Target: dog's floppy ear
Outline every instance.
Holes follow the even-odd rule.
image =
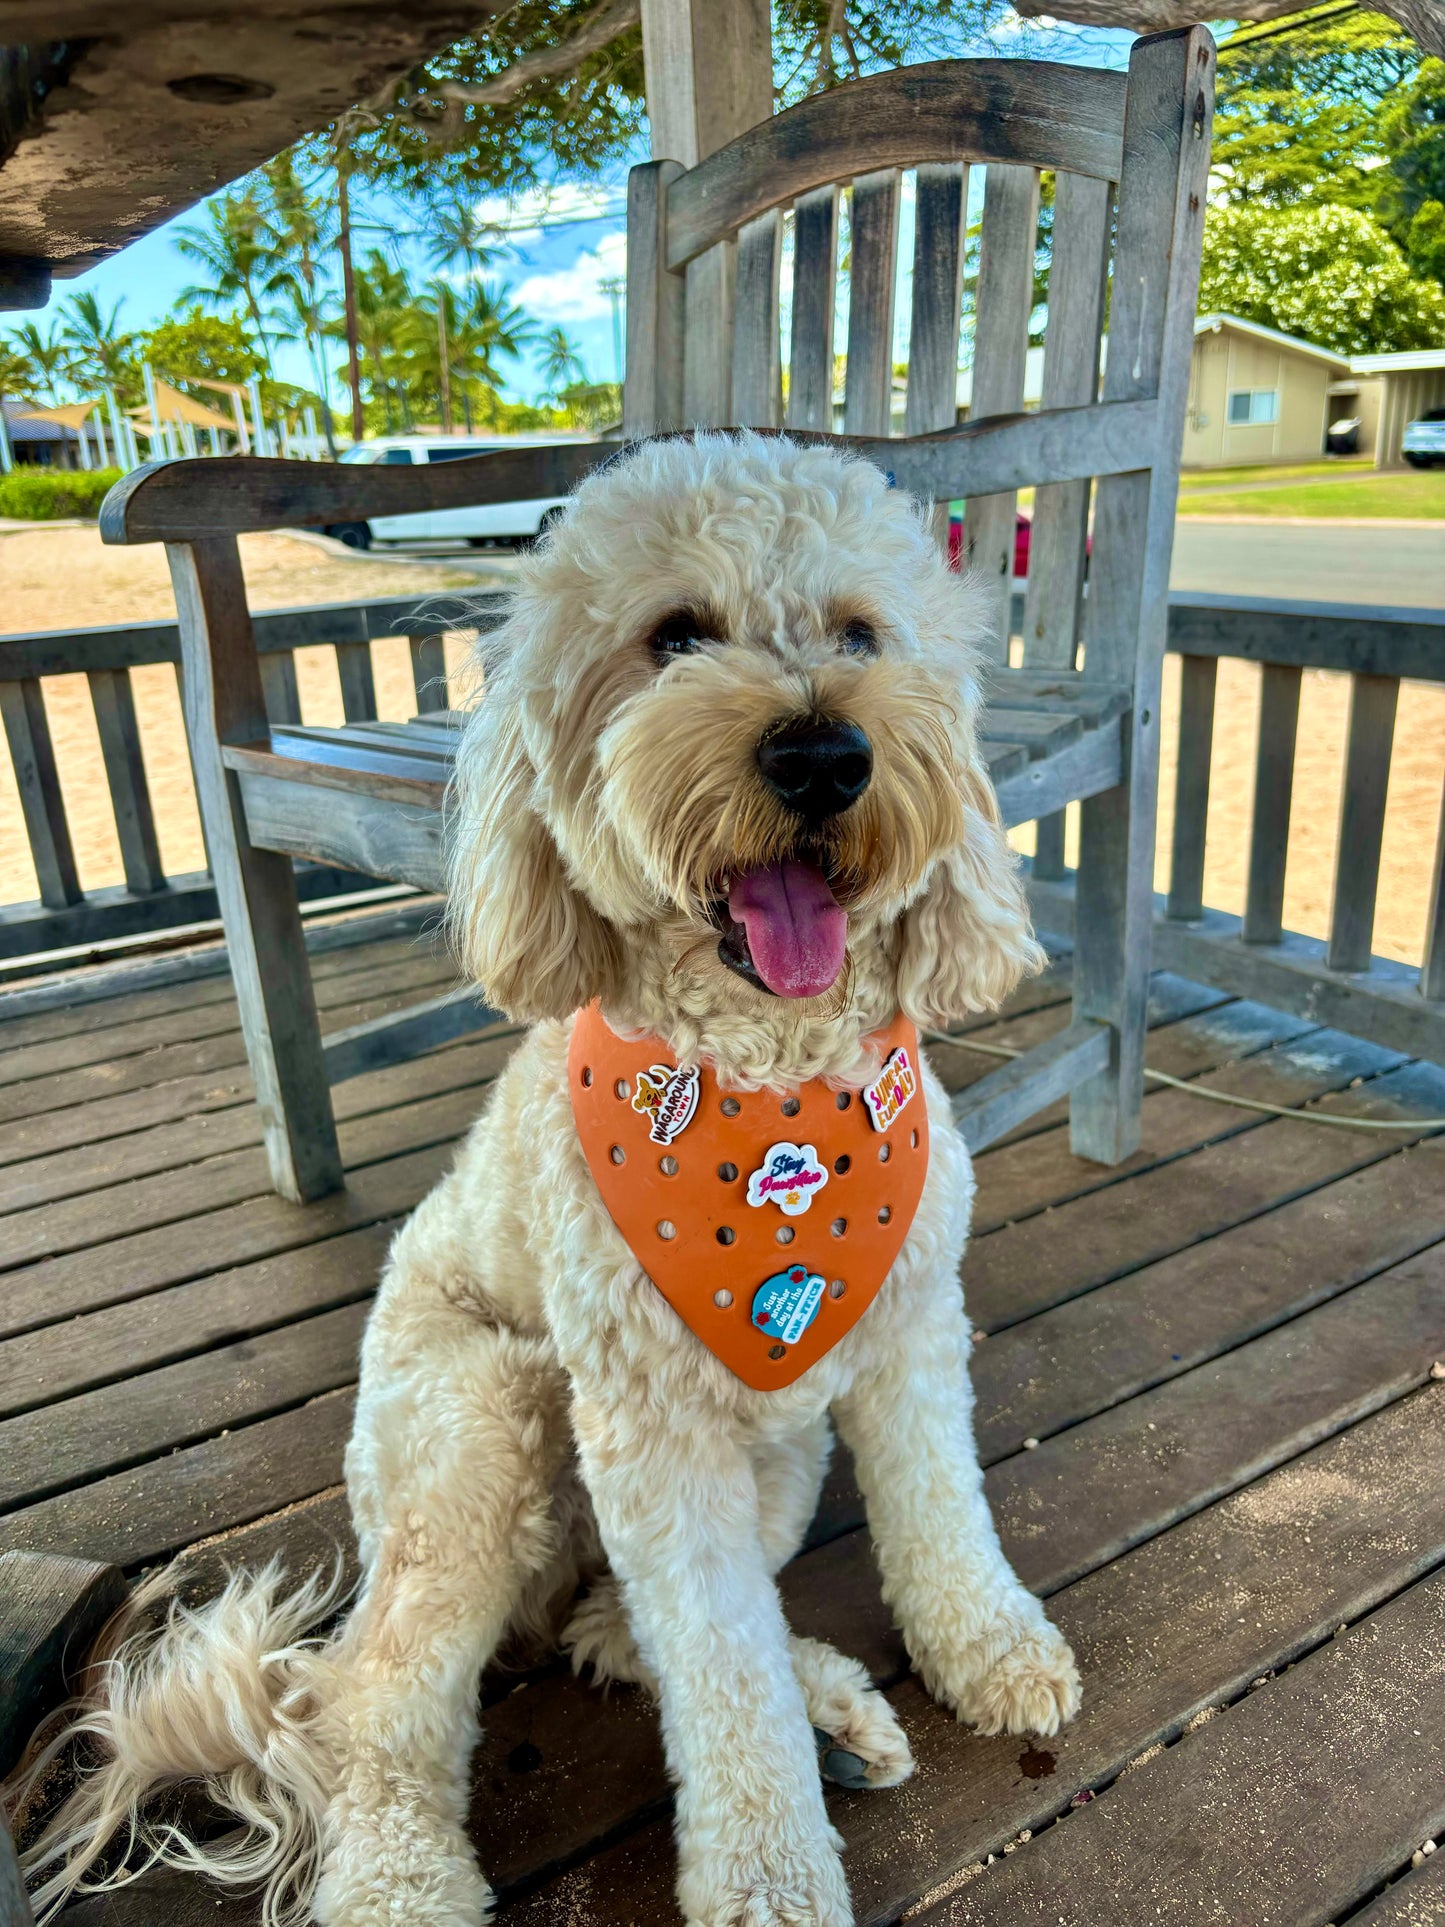
[[[618,955],[612,932],[570,879],[565,861],[538,807],[536,769],[526,749],[520,717],[503,675],[491,683],[465,733],[452,792],[448,830],[448,916],[454,944],[464,968],[492,1006],[523,1022],[564,1017],[608,990],[616,980]]]
[[[1023,975],[1042,969],[1046,956],[1033,937],[1017,856],[1008,844],[999,820],[996,801],[987,779],[972,770],[964,784],[964,830],[959,844],[939,861],[923,894],[903,914],[897,976],[900,1009],[917,1024],[942,1028],[973,1011],[996,1009]]]

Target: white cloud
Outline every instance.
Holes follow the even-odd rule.
[[[528,276],[515,291],[516,302],[530,313],[547,322],[581,322],[611,319],[611,299],[600,287],[603,280],[626,274],[626,235],[620,232],[605,236],[594,249],[584,251],[569,267]]]

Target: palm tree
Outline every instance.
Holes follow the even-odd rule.
[[[264,283],[264,291],[285,301],[285,317],[294,324],[294,332],[282,333],[279,338],[304,342],[320,394],[324,429],[331,454],[336,455],[321,336],[330,312],[330,298],[318,279],[317,256],[331,241],[328,204],[312,195],[297,173],[293,155],[288,151],[267,164],[264,171],[270,203],[263,230],[271,270]]]
[[[37,322],[27,322],[16,330],[14,340],[27,362],[31,385],[43,389],[47,401],[53,406],[59,403],[59,382],[68,372],[71,356],[71,349],[61,334],[57,323],[52,321],[48,335],[42,335]]]
[[[471,278],[489,263],[496,251],[491,244],[496,230],[479,216],[475,202],[455,197],[432,204],[428,209],[424,226],[430,259],[438,266],[445,267],[460,263],[467,278]]]
[[[546,330],[542,338],[542,372],[545,394],[555,399],[571,382],[586,382],[586,370],[575,344],[564,328],[559,325]]]
[[[206,209],[206,226],[181,229],[175,241],[180,253],[199,263],[210,276],[210,281],[182,290],[177,303],[196,301],[223,311],[240,299],[250,316],[268,372],[272,360],[261,303],[269,257],[265,218],[254,188],[212,199]]]
[[[410,351],[415,345],[421,319],[404,271],[390,263],[379,249],[372,248],[355,274],[357,337],[372,396],[382,402],[387,431],[395,429],[396,403],[400,402],[403,427],[412,426],[408,386]],[[335,319],[323,324],[324,334],[345,338],[345,320]]]
[[[95,292],[87,290],[72,297],[67,310],[63,309],[62,338],[72,350],[69,372],[79,385],[87,386],[87,377],[99,377],[99,386],[117,388],[133,376],[132,359],[133,337],[119,330],[119,317],[124,300],[117,300],[108,318],[103,312]]]

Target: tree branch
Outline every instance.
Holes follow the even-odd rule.
[[[574,73],[587,57],[605,47],[641,20],[641,0],[603,0],[574,33],[562,42],[527,53],[488,81],[477,83],[447,81],[438,90],[446,100],[479,105],[501,105],[509,103],[524,88],[536,80]]]
[[[1218,8],[1199,0],[1062,0],[1015,0],[1018,12],[1027,18],[1047,15],[1079,24],[1154,33],[1190,26],[1219,17]],[[1395,20],[1427,52],[1445,59],[1445,0],[1372,0],[1372,4]],[[1228,13],[1231,20],[1255,22],[1271,20],[1318,4],[1318,0],[1230,0]]]

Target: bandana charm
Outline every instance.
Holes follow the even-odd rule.
[[[671,1066],[664,1064],[654,1064],[648,1069],[637,1072],[637,1087],[632,1099],[632,1109],[650,1120],[649,1138],[656,1144],[669,1145],[684,1131],[696,1112],[700,1090],[700,1071],[696,1065]]]
[[[816,1316],[825,1288],[825,1278],[800,1264],[795,1264],[767,1279],[755,1294],[751,1312],[752,1326],[763,1335],[789,1345],[797,1343]]]
[[[785,1141],[774,1144],[765,1154],[762,1165],[750,1175],[746,1194],[748,1205],[758,1207],[773,1201],[789,1217],[800,1216],[809,1209],[813,1196],[828,1183],[828,1171],[819,1161],[813,1144],[798,1145]]]
[[[889,1057],[875,1082],[863,1088],[862,1096],[874,1128],[885,1133],[918,1091],[918,1075],[906,1046],[899,1046]]]

